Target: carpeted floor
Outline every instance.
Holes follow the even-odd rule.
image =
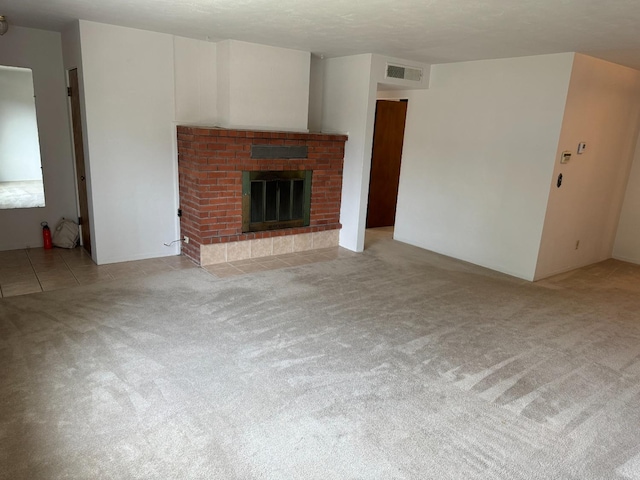
[[[611,260],[534,285],[392,241],[374,238],[363,255],[346,254],[332,261],[218,280],[202,270],[174,271],[139,280],[119,281],[0,300],[0,479],[638,479],[640,473],[640,267]]]
[[[45,206],[44,189],[42,180],[29,180],[27,181],[0,182],[0,209],[31,208]]]

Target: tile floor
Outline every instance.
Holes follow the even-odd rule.
[[[177,256],[97,266],[82,248],[45,250],[41,248],[0,251],[0,295],[6,297],[59,289],[128,277],[141,276],[163,271],[197,267],[185,257]]]
[[[22,250],[0,251],[0,297],[7,297],[53,290],[119,279],[144,276],[165,271],[180,269],[198,268],[192,261],[182,256],[174,256],[96,266],[83,249],[79,248],[69,250],[56,248],[49,250],[35,248]],[[239,261],[202,267],[203,269],[217,278],[221,278],[330,260],[337,258],[357,254],[338,247]]]

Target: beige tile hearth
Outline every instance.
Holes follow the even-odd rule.
[[[273,238],[273,255],[278,255],[285,254],[293,252],[294,241],[293,236],[280,236]]]
[[[333,247],[338,245],[339,241],[339,230],[326,230],[328,231],[314,232],[312,235],[313,249],[319,249]]]
[[[251,243],[248,241],[244,241],[240,242],[233,242],[227,243],[227,262],[232,262],[234,261],[247,259],[251,258]]]
[[[255,258],[271,256],[273,254],[272,250],[273,242],[273,238],[265,238],[263,239],[254,239],[250,241],[251,249],[251,258]]]
[[[359,254],[347,250],[340,247],[335,246],[328,248],[289,253],[265,257],[247,259],[226,263],[204,266],[202,268],[211,274],[219,278],[225,278],[240,275],[293,267],[332,260],[342,257],[346,257]]]
[[[338,247],[339,230],[329,230],[327,231],[289,235],[224,243],[204,245],[200,246],[200,262],[202,266],[222,264],[254,259],[263,259],[275,256],[314,251],[325,248]]]
[[[221,244],[201,245],[200,261],[201,265],[207,265],[218,264],[227,262],[227,243],[219,243]]]
[[[310,250],[313,248],[313,233],[306,233],[304,234],[295,235],[294,237],[293,252],[300,252]]]

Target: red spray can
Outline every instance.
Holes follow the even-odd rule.
[[[53,245],[52,244],[52,238],[50,229],[47,222],[41,222],[41,225],[43,229],[43,241],[44,249],[52,249]]]

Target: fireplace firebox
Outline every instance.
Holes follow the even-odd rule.
[[[249,171],[243,172],[243,214],[242,232],[251,232],[308,226],[310,222],[311,188],[312,170],[300,170],[298,171]]]

